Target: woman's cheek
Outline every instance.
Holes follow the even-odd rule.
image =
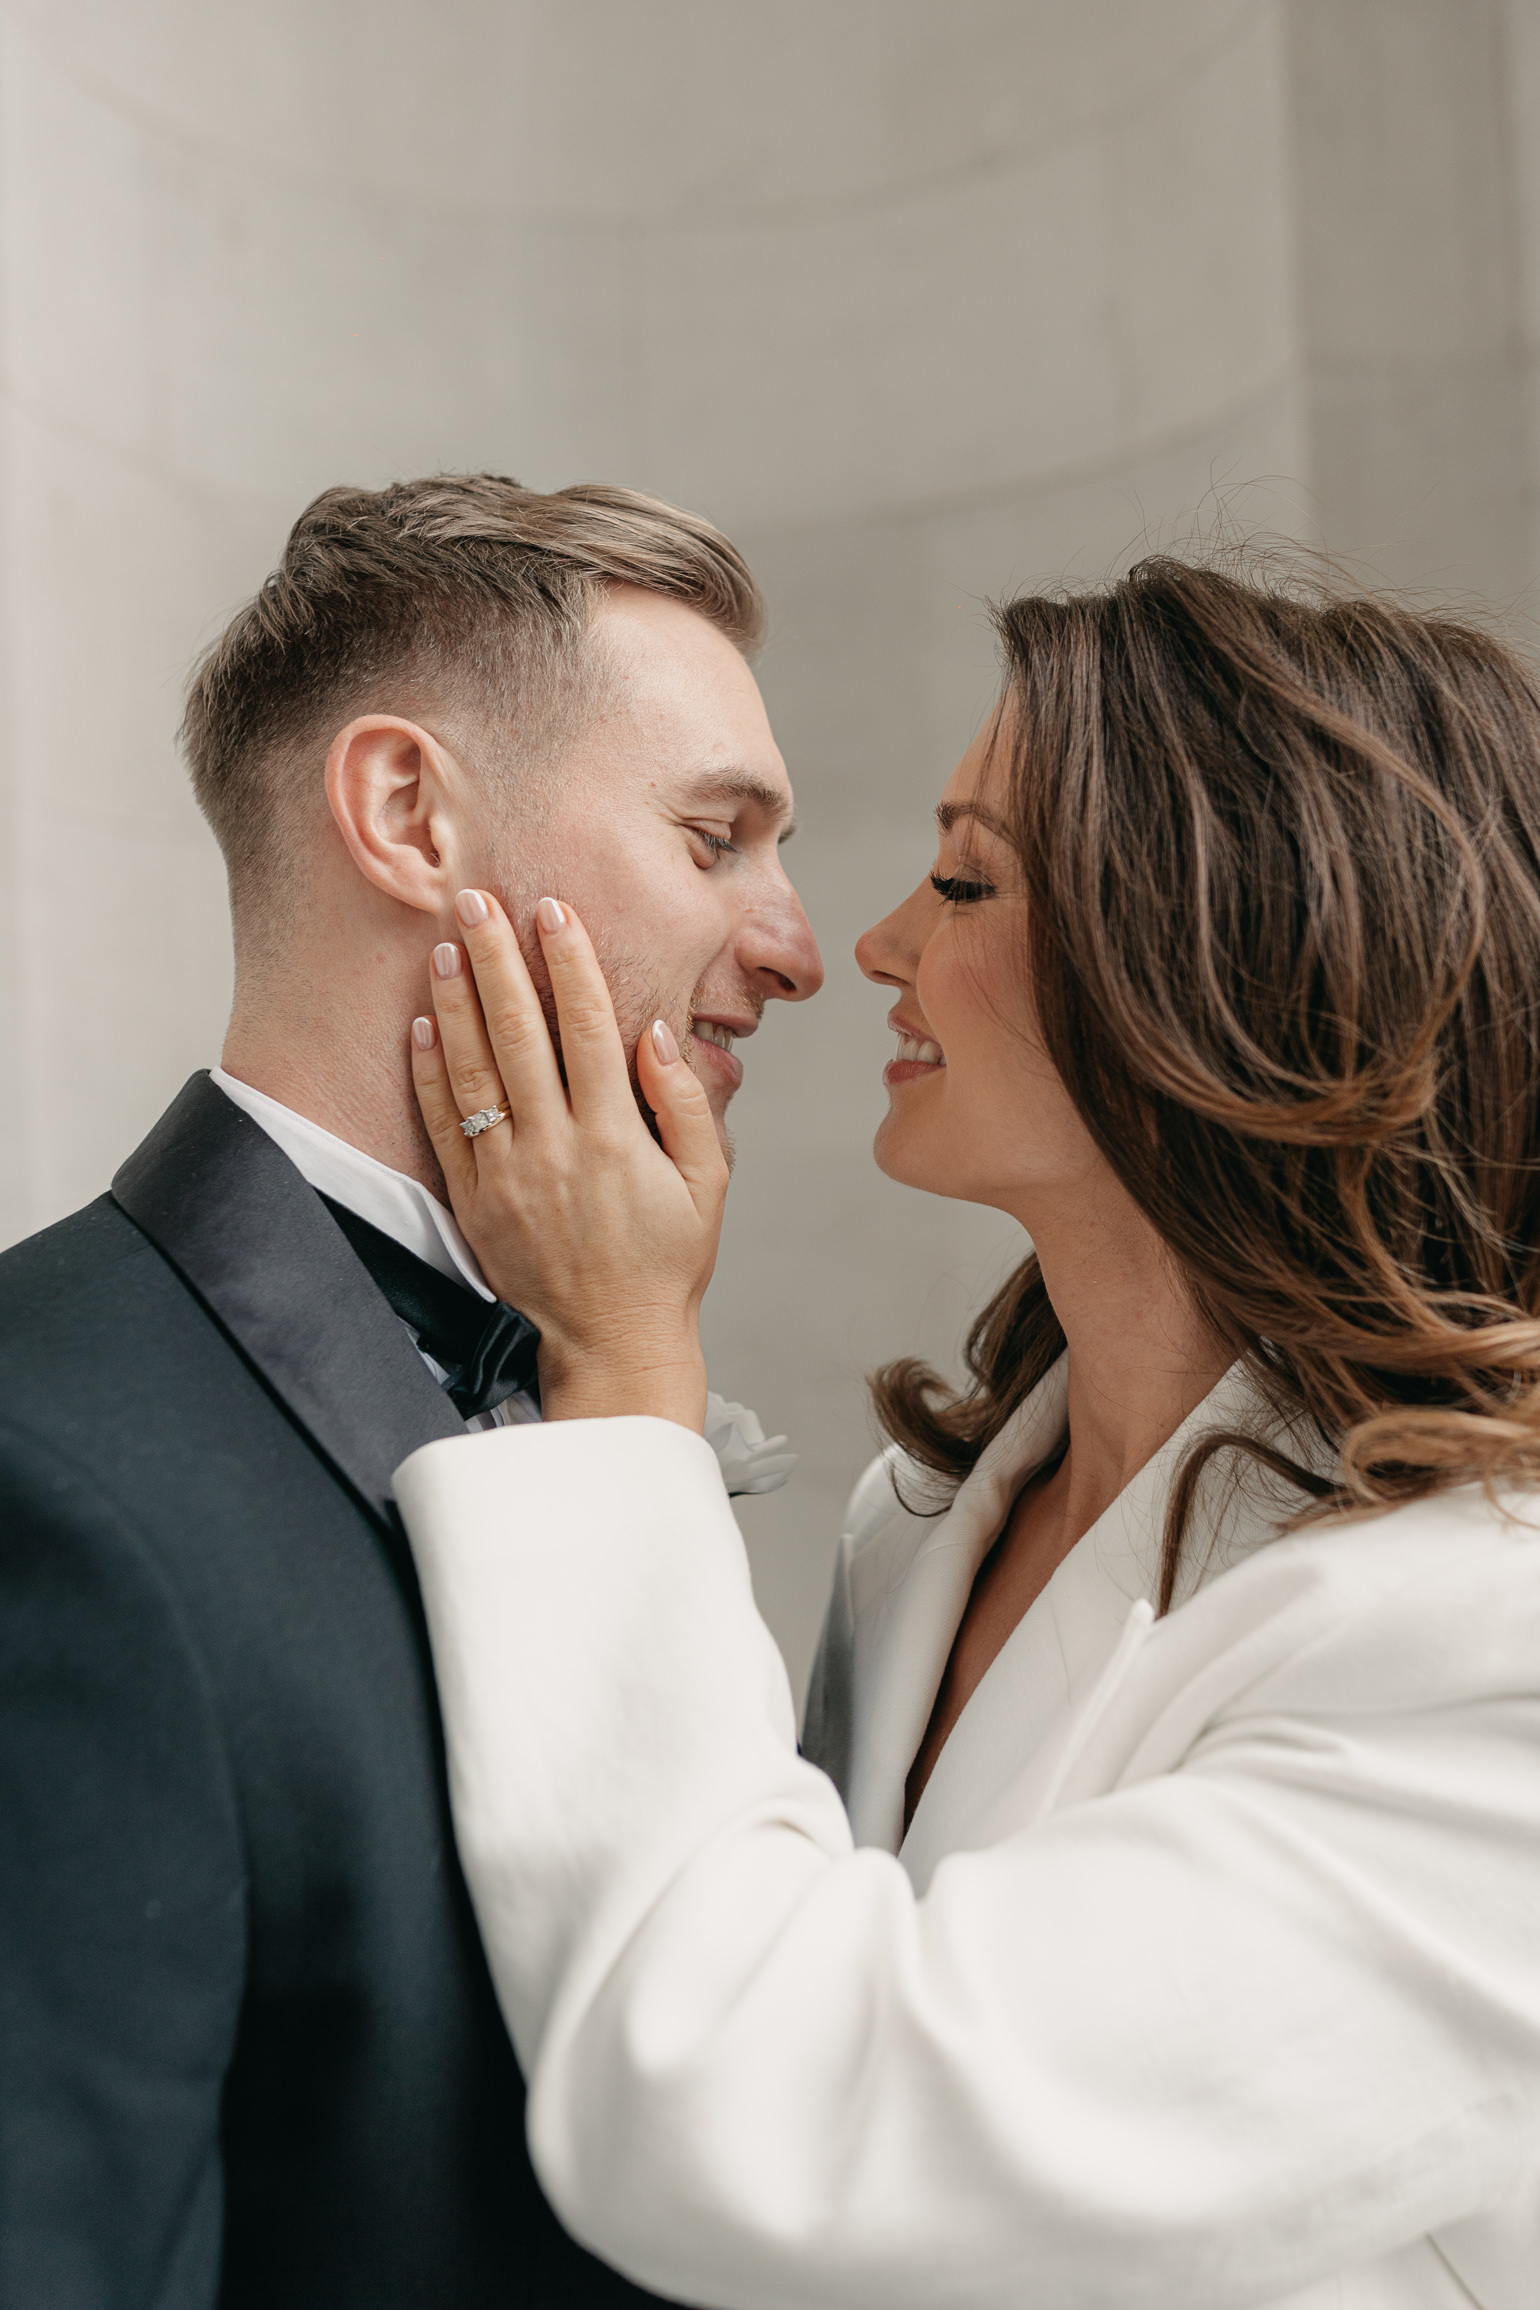
[[[935,934],[920,955],[915,974],[915,987],[926,1021],[945,1049],[945,1022],[954,1012],[955,940],[948,924]]]
[[[977,1056],[980,1043],[1003,1033],[998,1017],[1004,1007],[993,984],[992,959],[983,938],[963,934],[974,927],[963,918],[953,918],[932,941],[921,958],[916,973],[916,988],[925,1017],[946,1055],[949,1068]]]

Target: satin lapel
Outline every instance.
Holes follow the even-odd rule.
[[[424,1366],[405,1330],[315,1193],[274,1142],[202,1073],[195,1075],[112,1182],[113,1198],[188,1284],[307,1435],[378,1518],[394,1529],[391,1479],[394,1468],[421,1443],[466,1432],[463,1420]]]
[[[858,1636],[858,1650],[871,1658],[871,1674],[857,1700],[848,1809],[857,1842],[896,1852],[902,1837],[905,1781],[927,1726],[973,1581],[1027,1475],[1048,1456],[1063,1431],[1067,1368],[1062,1358],[988,1450],[920,1546],[900,1584]]]

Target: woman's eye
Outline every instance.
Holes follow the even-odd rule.
[[[957,905],[976,903],[995,895],[994,887],[988,883],[957,876],[948,876],[932,873],[929,879],[933,888],[945,903]]]

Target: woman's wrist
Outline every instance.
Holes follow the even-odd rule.
[[[542,1414],[546,1421],[643,1416],[664,1418],[701,1434],[705,1425],[707,1382],[704,1362],[698,1347],[650,1350],[642,1343],[631,1353],[547,1351],[543,1343],[539,1360]]]

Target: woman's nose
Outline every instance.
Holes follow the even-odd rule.
[[[912,936],[906,935],[906,921],[912,898],[865,931],[857,941],[854,952],[858,966],[866,977],[876,983],[903,985],[913,981],[918,948]]]
[[[879,923],[861,934],[854,947],[854,957],[863,975],[874,982],[890,980],[892,973],[884,969],[880,958],[883,952],[881,937],[885,924]]]

